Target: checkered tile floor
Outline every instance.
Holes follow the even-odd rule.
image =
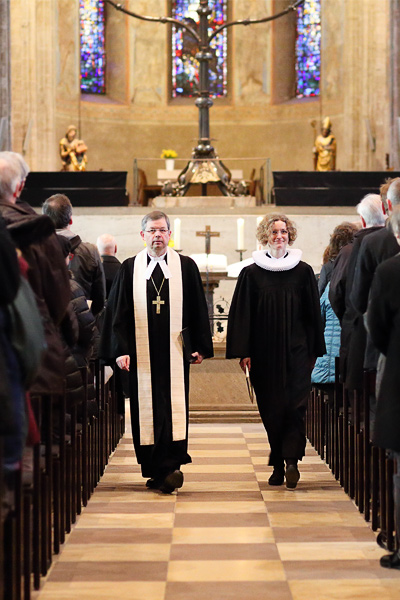
[[[387,571],[378,565],[383,552],[375,543],[375,535],[311,447],[300,466],[301,479],[296,490],[290,491],[284,487],[272,488],[266,483],[272,468],[267,466],[268,444],[262,424],[197,424],[190,427],[190,453],[194,463],[184,467],[185,481],[183,488],[173,495],[165,495],[146,489],[135,460],[130,432],[126,432],[88,506],[79,518],[39,593],[32,594],[35,600],[268,600],[400,600],[400,571]]]

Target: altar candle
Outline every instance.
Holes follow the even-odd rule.
[[[238,250],[244,250],[244,220],[243,218],[239,218],[238,220],[237,218],[237,240]]]
[[[181,240],[181,220],[177,217],[174,221],[174,244],[176,249],[182,249],[180,248]]]

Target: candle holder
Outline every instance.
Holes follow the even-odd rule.
[[[237,249],[234,251],[239,252],[240,262],[243,260],[243,253],[247,251],[246,249]]]

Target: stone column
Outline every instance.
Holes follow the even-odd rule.
[[[9,33],[10,27],[10,19],[9,15],[10,9],[10,0],[0,0],[0,151],[11,149],[10,123],[11,117],[11,99],[10,66],[10,37]]]
[[[32,170],[55,170],[59,168],[58,149],[55,127],[56,58],[57,0],[14,0],[10,5],[11,45],[11,67],[12,123],[13,150],[23,154]]]

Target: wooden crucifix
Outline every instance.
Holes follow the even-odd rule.
[[[205,237],[205,252],[208,256],[211,252],[211,237],[219,237],[221,233],[217,232],[211,232],[211,228],[208,224],[205,228],[205,231],[197,232],[196,231],[196,236],[201,236]]]

